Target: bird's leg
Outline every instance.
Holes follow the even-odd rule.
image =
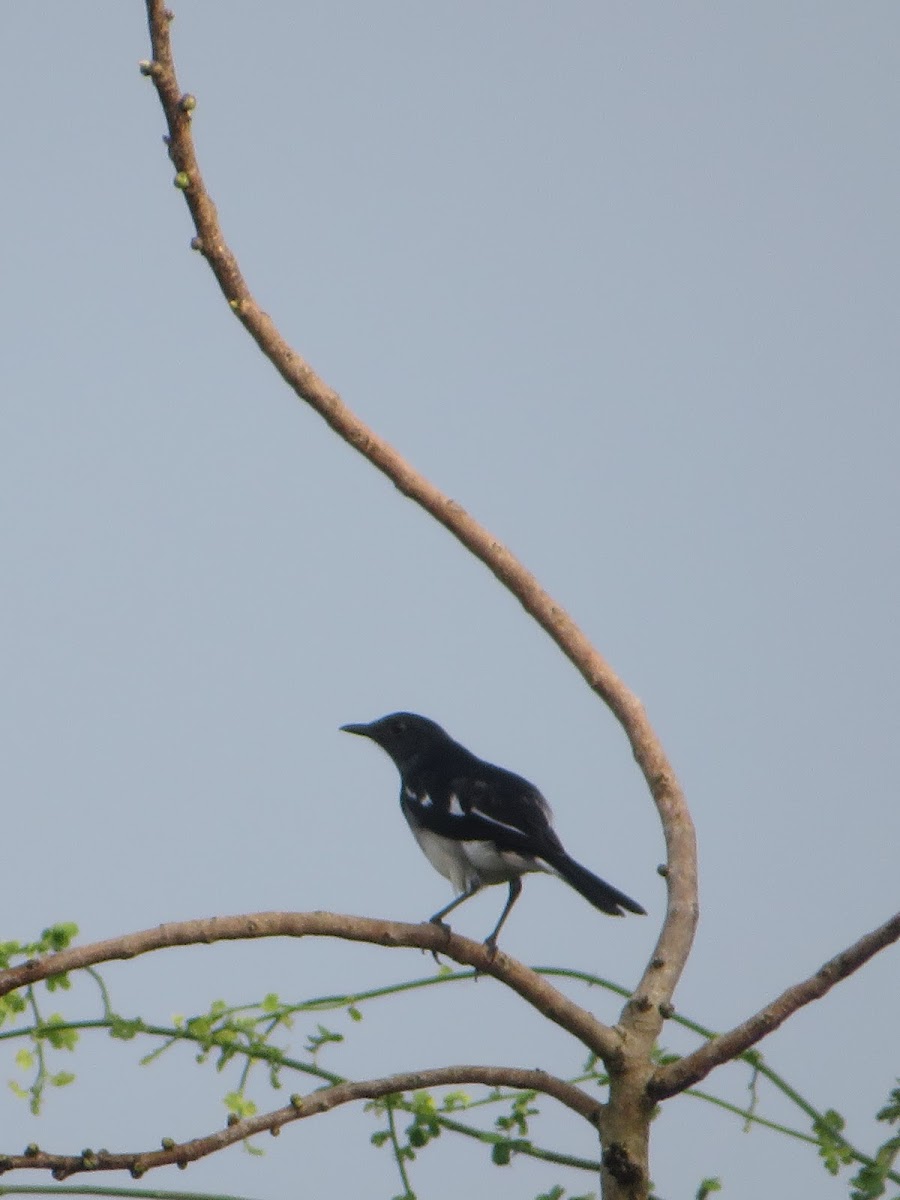
[[[507,901],[496,926],[484,943],[492,957],[496,952],[498,935],[516,901],[522,892],[522,880],[518,876],[509,881],[509,893]]]
[[[481,888],[481,884],[474,884],[460,895],[456,897],[447,905],[429,918],[430,923],[436,924],[445,928],[449,928],[442,919],[464,902],[476,894]]]
[[[458,906],[478,892],[481,886],[480,884],[474,884],[459,896],[455,897],[451,903],[447,905],[429,918],[429,922],[435,924],[450,933],[450,926],[444,922],[443,918]],[[437,951],[432,950],[432,956],[437,964],[441,965]]]

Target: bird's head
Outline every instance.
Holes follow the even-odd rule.
[[[389,754],[401,772],[432,747],[451,740],[441,727],[429,719],[413,713],[397,712],[388,715],[367,724],[348,724],[341,727],[343,731],[366,737],[374,741]]]

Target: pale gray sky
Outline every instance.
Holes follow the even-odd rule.
[[[727,1028],[897,909],[898,551],[899,8],[894,4],[264,4],[178,2],[173,32],[182,86],[198,95],[195,129],[205,175],[252,288],[297,347],[357,411],[525,559],[643,699],[687,788],[702,847],[702,917],[695,951],[676,999],[683,1013]],[[2,937],[29,937],[53,919],[76,919],[86,941],[178,918],[244,910],[325,908],[417,920],[450,898],[403,826],[392,765],[336,728],[401,706],[428,713],[476,751],[533,779],[547,794],[571,850],[650,909],[648,920],[606,921],[555,880],[531,879],[505,933],[505,948],[529,962],[576,966],[633,984],[655,939],[663,903],[659,825],[617,725],[490,576],[295,401],[230,316],[200,258],[161,143],[162,113],[136,62],[149,54],[142,5],[117,3],[9,6],[4,14],[3,395],[0,451],[6,919]],[[12,1095],[0,1101],[9,1148],[134,1148],[215,1128],[227,1082],[183,1053],[139,1072],[141,1045],[86,1042],[73,1061],[80,1083],[55,1095],[38,1123]],[[341,945],[271,944],[162,955],[106,971],[117,1008],[151,1019],[275,991],[295,999],[428,974],[430,958]],[[457,1061],[516,1062],[575,1072],[583,1054],[488,981],[374,1006],[324,1064],[357,1075]],[[840,1108],[858,1145],[877,1145],[872,1116],[896,1078],[897,953],[887,954],[761,1045],[768,1060],[817,1106]],[[654,1129],[654,1183],[664,1200],[692,1197],[703,1175],[721,1175],[727,1199],[847,1195],[805,1148],[685,1098],[668,1104]],[[324,1192],[387,1198],[401,1190],[388,1152],[367,1145],[372,1122],[357,1109],[289,1128],[260,1161],[235,1150],[150,1185],[227,1190],[270,1200]],[[444,1138],[412,1167],[420,1200],[472,1194],[519,1200],[559,1182],[579,1194],[595,1181],[523,1160],[497,1170],[481,1149]],[[589,1131],[547,1101],[533,1140],[594,1157]],[[459,929],[478,937],[504,899],[496,890],[458,913]],[[742,1103],[746,1076],[729,1069],[709,1089]],[[776,1119],[798,1117],[762,1089],[761,1110]],[[613,1021],[616,1001],[576,992]],[[97,1010],[92,987],[77,983],[78,1004]]]

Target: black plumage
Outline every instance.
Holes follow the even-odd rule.
[[[486,942],[494,948],[500,931],[522,889],[521,875],[541,870],[560,876],[598,910],[613,916],[646,912],[640,905],[581,865],[566,852],[552,825],[552,812],[539,790],[521,776],[478,758],[450,737],[438,724],[424,717],[400,711],[366,724],[344,725],[342,730],[372,739],[391,756],[401,775],[401,808],[415,838],[433,866],[452,883],[459,895],[430,919],[437,922],[487,884],[508,883],[509,897],[498,922]]]

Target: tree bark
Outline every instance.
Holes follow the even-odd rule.
[[[604,1200],[647,1200],[649,1193],[649,1128],[654,1106],[647,1098],[647,1084],[650,1073],[644,1053],[636,1054],[628,1060],[625,1070],[610,1076],[608,1101],[601,1113],[599,1120],[602,1146],[601,1193]]]

